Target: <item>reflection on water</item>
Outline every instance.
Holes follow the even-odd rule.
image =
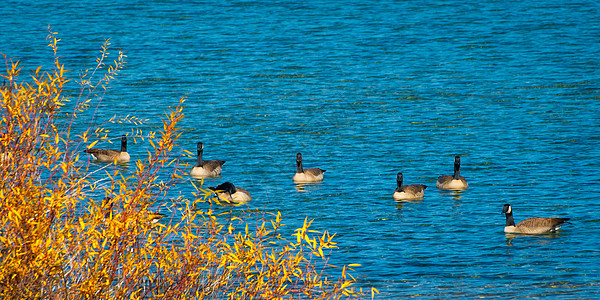
[[[96,166],[100,169],[104,169],[112,167],[117,167],[120,171],[124,171],[129,169],[130,164],[135,164],[135,160],[132,159],[132,161],[126,162],[117,162],[116,164],[113,162],[106,162],[95,160],[94,160],[90,158],[90,165],[92,165]]]
[[[413,200],[395,200],[394,198],[394,202],[396,203],[396,208],[401,214],[405,205],[410,205],[422,203],[423,199]]]
[[[451,190],[453,191],[445,190],[439,190],[441,196],[451,196],[453,200],[460,200],[460,199],[465,191],[457,190]]]
[[[453,195],[452,196],[453,200],[460,200],[462,196],[462,191],[454,191]]]
[[[547,242],[545,239],[552,239],[559,238],[561,235],[561,231],[563,230],[558,230],[560,231],[546,233],[544,234],[536,234],[514,233],[505,233],[506,242],[507,246],[513,246],[513,240],[517,238],[522,239],[528,238],[532,239],[536,239],[535,241],[539,243],[544,244]]]
[[[294,182],[296,191],[301,192],[305,192],[312,191],[320,189],[323,182],[310,182],[308,183],[295,183]]]
[[[419,203],[423,201],[425,199],[412,199],[406,200],[408,199],[402,200],[398,200],[394,199],[392,200],[398,204],[398,205],[402,205],[404,203]]]

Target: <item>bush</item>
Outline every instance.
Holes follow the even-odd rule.
[[[110,142],[108,130],[90,125],[86,131],[79,134],[72,134],[72,123],[101,99],[108,85],[124,66],[125,56],[121,52],[109,67],[104,62],[108,57],[109,41],[105,42],[94,70],[84,72],[79,81],[81,88],[79,96],[73,103],[62,94],[68,81],[65,68],[58,59],[56,33],[50,32],[48,39],[55,56],[53,69],[43,73],[39,67],[34,71],[29,82],[18,82],[22,72],[18,62],[5,57],[6,71],[3,75],[0,132],[0,297],[35,299],[185,298],[238,299],[312,298],[321,299],[355,298],[364,295],[362,290],[354,290],[355,279],[347,273],[348,267],[334,268],[327,263],[328,255],[335,245],[330,234],[310,230],[311,221],[306,220],[289,241],[281,235],[281,215],[249,210],[237,210],[218,215],[213,209],[212,192],[199,186],[191,199],[167,199],[172,184],[188,184],[181,157],[170,157],[181,134],[176,125],[184,118],[182,107],[183,100],[164,117],[162,132],[145,134],[138,128],[131,136],[148,142],[153,147],[144,162],[136,160],[131,174],[123,174],[118,166],[110,164],[92,172],[88,158],[82,151],[100,142]],[[142,120],[132,117],[110,119],[106,122],[128,122],[135,126],[143,124]],[[171,214],[158,223],[151,222],[159,208]],[[159,179],[166,171],[168,175],[167,184]],[[338,276],[328,276],[325,272],[340,271]],[[176,203],[168,208],[165,203]]]

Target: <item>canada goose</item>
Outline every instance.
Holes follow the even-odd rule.
[[[439,177],[436,183],[436,187],[441,190],[465,190],[468,188],[468,184],[466,180],[463,176],[460,176],[460,156],[455,156],[454,163],[454,175],[443,175]]]
[[[209,187],[209,189],[215,192],[220,201],[223,201],[229,203],[243,203],[251,200],[252,198],[249,192],[242,188],[234,186],[234,184],[230,182],[226,182],[214,187]]]
[[[166,217],[166,215],[161,213],[151,212],[146,211],[145,213],[144,211],[144,218],[145,218],[149,219],[151,224],[155,224],[159,222],[159,220],[165,217]]]
[[[103,201],[102,208],[103,214],[104,212],[104,221],[109,220],[113,218],[113,214],[114,202],[112,197],[105,197]],[[150,222],[150,224],[154,224],[158,223],[158,221],[166,216],[165,214],[146,211],[144,211],[143,214],[143,219],[148,219]]]
[[[130,156],[127,152],[127,139],[126,135],[122,135],[121,140],[121,151],[110,149],[103,149],[93,148],[84,150],[84,152],[90,154],[94,160],[105,162],[117,162],[121,163],[130,161]]]
[[[503,232],[510,233],[518,233],[539,234],[558,231],[557,230],[567,221],[571,218],[566,218],[552,217],[548,218],[538,217],[532,217],[521,221],[515,225],[512,212],[512,208],[510,204],[504,204],[502,213],[506,213],[506,224]]]
[[[6,151],[6,149],[3,143],[1,143],[1,141],[4,137],[4,133],[1,133],[0,136],[0,163],[2,164],[6,161],[8,162],[10,158],[10,155],[8,151]]]
[[[393,194],[393,200],[411,200],[422,199],[424,195],[424,192],[427,187],[426,185],[419,184],[407,185],[403,185],[403,175],[400,171],[397,175],[397,187]]]
[[[197,142],[197,161],[195,165],[190,173],[190,176],[202,178],[203,177],[219,177],[222,170],[222,165],[226,162],[219,160],[213,160],[203,161],[202,154],[203,156],[203,149],[204,147],[202,142]]]
[[[301,153],[297,153],[296,159],[297,167],[297,171],[293,177],[293,181],[297,183],[318,182],[323,181],[323,175],[326,170],[318,168],[313,168],[303,169],[302,162],[302,157]]]

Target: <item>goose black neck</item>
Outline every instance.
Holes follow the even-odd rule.
[[[121,143],[121,152],[127,152],[127,140],[125,136],[122,136]]]
[[[456,180],[460,179],[460,159],[458,158],[455,159],[454,168],[454,174],[453,179],[457,179]]]
[[[298,159],[296,160],[297,164],[297,173],[303,173],[303,167],[301,158],[299,161]]]
[[[398,173],[397,178],[397,190],[398,192],[402,192],[403,190],[402,185],[403,187],[403,175],[400,173]]]
[[[513,217],[513,213],[511,212],[507,213],[506,214],[506,226],[515,226],[515,222]]]
[[[203,150],[200,148],[198,148],[197,153],[197,162],[195,166],[196,167],[202,167],[203,165],[203,157],[202,159],[203,154]]]

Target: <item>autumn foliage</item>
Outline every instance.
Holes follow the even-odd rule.
[[[50,32],[48,40],[55,57],[52,69],[44,72],[39,68],[24,76],[19,62],[4,56],[6,69],[0,80],[2,93],[0,131],[0,298],[45,299],[136,299],[140,298],[253,299],[299,298],[306,299],[364,298],[363,292],[354,288],[356,280],[347,272],[351,266],[333,267],[328,264],[327,257],[336,246],[332,235],[310,230],[310,219],[289,238],[283,236],[281,215],[240,208],[217,209],[211,191],[202,187],[202,182],[190,181],[177,142],[182,133],[177,126],[184,117],[181,98],[178,105],[165,115],[161,132],[145,132],[144,121],[130,116],[124,111],[114,111],[116,117],[109,120],[94,120],[94,110],[110,83],[124,66],[126,56],[121,53],[108,65],[110,41],[104,43],[94,69],[86,70],[77,81],[80,87],[80,95],[68,97],[63,90],[69,81],[65,67],[59,60],[56,33]],[[127,168],[111,163],[102,165],[92,164],[84,149],[118,140],[120,136],[105,129],[101,125],[120,122],[133,129],[127,135],[137,143],[148,143],[152,150],[144,157],[133,157]],[[169,191],[177,184],[195,184],[197,193],[174,199]],[[90,123],[84,132],[73,132],[74,120],[86,113],[93,118],[77,121]],[[159,212],[165,215],[158,223],[152,222]]]

